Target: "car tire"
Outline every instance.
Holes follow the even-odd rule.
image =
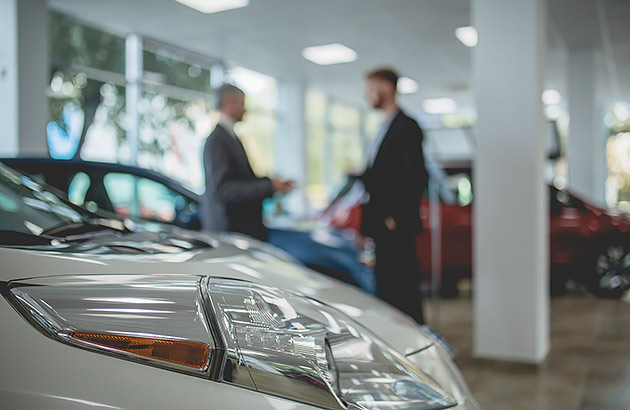
[[[592,258],[592,268],[591,272],[586,272],[587,276],[584,281],[587,288],[592,294],[598,297],[611,299],[620,298],[630,287],[630,256],[627,256],[630,248],[619,243],[621,242],[609,242],[604,245],[598,247]],[[619,268],[622,263],[623,268]]]
[[[451,299],[456,298],[459,294],[458,287],[457,287],[460,277],[456,272],[448,271],[443,272],[440,289],[440,297],[447,299]]]
[[[565,269],[562,267],[553,267],[553,265],[551,269],[550,280],[550,297],[558,297],[563,296],[567,294],[567,284],[569,276]]]

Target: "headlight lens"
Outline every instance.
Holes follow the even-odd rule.
[[[455,406],[457,402],[446,390],[452,390],[431,366],[444,366],[440,360],[430,360],[425,369],[392,349],[378,337],[336,309],[309,298],[242,281],[183,275],[88,275],[41,278],[9,283],[4,293],[25,318],[46,334],[62,342],[127,359],[237,385],[320,407],[336,409],[442,409]]]
[[[199,285],[201,278],[187,275],[87,275],[75,276],[49,277],[12,282],[7,286],[10,299],[24,317],[47,335],[65,343],[160,367],[205,377],[209,374],[211,361],[214,357],[215,345],[209,328]]]
[[[390,409],[440,409],[455,406],[456,402],[438,386],[434,380],[367,330],[341,313],[315,300],[250,283],[210,279],[206,285],[217,321],[226,346],[231,355],[229,369],[236,367],[242,362],[250,373],[252,381],[258,390],[329,408],[343,408],[347,407]]]

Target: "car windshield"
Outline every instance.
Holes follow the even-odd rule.
[[[83,214],[64,202],[54,194],[48,191],[28,177],[18,173],[0,163],[0,230],[9,231],[38,235],[52,228],[68,224],[85,222],[90,218],[87,213]]]

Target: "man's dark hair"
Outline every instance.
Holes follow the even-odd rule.
[[[229,95],[240,94],[244,95],[243,90],[231,84],[225,83],[216,90],[216,94],[217,108],[222,108],[225,100],[225,97]]]
[[[398,73],[391,68],[383,67],[384,68],[379,68],[371,71],[366,74],[366,79],[376,79],[385,80],[391,82],[394,86],[396,88],[399,77]]]

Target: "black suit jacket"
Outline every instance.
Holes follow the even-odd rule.
[[[419,126],[416,121],[399,111],[394,118],[382,141],[372,165],[367,168],[361,178],[370,197],[368,203],[364,205],[363,212],[361,230],[364,235],[376,238],[386,232],[385,219],[390,216],[396,221],[397,227],[396,231],[403,233],[416,234],[422,232],[422,226],[419,214],[419,202],[428,184],[428,174],[425,167],[422,147],[423,135]]]
[[[272,183],[268,178],[259,178],[254,174],[242,144],[239,139],[232,136],[221,125],[217,125],[206,141],[204,149],[204,162],[206,189],[201,202],[201,215],[202,227],[211,231],[219,232],[228,231],[243,233],[262,240],[266,240],[266,230],[262,221],[262,201],[273,194]]]

